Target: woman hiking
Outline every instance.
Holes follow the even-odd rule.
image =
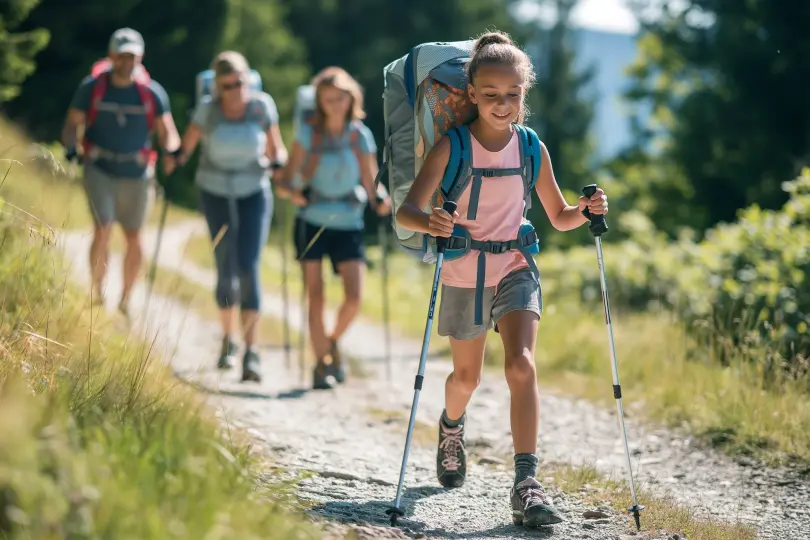
[[[362,88],[346,71],[338,67],[328,67],[314,77],[316,108],[313,121],[302,124],[294,142],[289,161],[280,178],[277,193],[301,207],[297,216],[294,242],[302,269],[307,294],[311,342],[317,361],[313,374],[313,389],[331,389],[334,381],[340,383],[345,381],[345,369],[337,343],[360,311],[365,265],[363,209],[367,203],[380,215],[390,214],[390,197],[378,203],[374,183],[378,168],[375,143],[372,134],[362,121],[364,117]],[[325,300],[322,272],[322,258],[329,256],[334,272],[340,275],[344,291],[344,299],[339,309],[336,324],[330,333],[326,331],[323,320]],[[291,187],[292,180],[301,184],[301,189]]]
[[[449,336],[454,367],[445,384],[445,408],[439,421],[439,440],[437,462],[438,481],[445,487],[463,486],[466,474],[465,426],[467,405],[480,380],[488,329],[495,327],[504,347],[505,373],[511,396],[511,427],[514,449],[515,477],[509,493],[514,523],[530,527],[554,524],[563,520],[536,477],[539,422],[539,395],[534,362],[536,339],[542,306],[540,280],[521,251],[483,248],[444,262],[438,335]],[[522,124],[525,114],[524,99],[535,78],[530,59],[505,33],[486,33],[478,39],[467,67],[469,100],[478,108],[478,117],[469,126],[473,166],[477,169],[509,169],[520,172],[520,142],[515,124]],[[429,153],[395,219],[401,226],[437,237],[451,237],[455,225],[465,227],[471,238],[489,246],[515,240],[523,223],[525,188],[521,174],[485,177],[480,180],[477,201],[471,204],[471,182],[457,199],[457,210],[452,216],[440,208],[433,208],[431,214],[423,211],[439,186],[450,156],[450,140],[445,135]],[[607,198],[601,189],[592,198],[580,197],[576,205],[567,204],[555,180],[548,151],[541,142],[541,162],[535,189],[551,224],[560,232],[574,229],[588,222],[581,212],[586,208],[593,214],[607,213]],[[482,299],[476,304],[479,257],[485,266]]]
[[[203,145],[195,180],[200,192],[200,207],[205,216],[214,248],[217,272],[216,301],[219,308],[223,336],[218,366],[221,370],[233,367],[238,348],[233,339],[236,311],[239,306],[244,344],[242,364],[242,381],[260,381],[260,359],[255,348],[261,304],[261,292],[259,270],[261,252],[269,233],[273,204],[268,168],[284,161],[287,153],[278,128],[278,113],[273,98],[264,92],[251,92],[248,85],[250,69],[245,57],[234,51],[224,51],[216,57],[212,66],[215,76],[214,95],[203,98],[194,111],[192,121],[183,137],[180,163],[185,163],[200,141]]]

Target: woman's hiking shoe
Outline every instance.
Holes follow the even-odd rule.
[[[313,370],[313,389],[318,390],[328,390],[334,388],[333,380],[334,382],[334,376],[329,373],[329,367],[322,362],[319,362]]]
[[[562,517],[553,505],[552,501],[538,481],[532,477],[528,477],[511,489],[510,493],[513,521],[516,526],[535,527],[557,524],[563,521]]]
[[[257,353],[250,349],[245,352],[243,359],[243,364],[242,381],[261,382],[260,365],[260,359]]]
[[[346,378],[346,374],[341,355],[338,349],[336,340],[331,340],[331,347],[329,355],[331,356],[331,363],[327,365],[327,373],[333,376],[337,383],[342,384]]]
[[[228,338],[225,338],[223,341],[220,355],[216,368],[225,370],[233,368],[235,364],[235,355],[238,349],[237,345]]]
[[[466,476],[466,456],[464,430],[464,422],[456,427],[448,427],[440,418],[439,427],[439,440],[437,456],[437,473],[439,483],[446,488],[455,488],[460,487],[464,484]]]

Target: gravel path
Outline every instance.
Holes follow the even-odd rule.
[[[339,537],[350,526],[360,538],[401,538],[410,537],[476,539],[533,537],[612,539],[649,538],[646,534],[629,536],[628,517],[614,513],[602,520],[583,519],[582,512],[591,509],[579,496],[561,493],[545,481],[567,521],[546,531],[527,531],[511,526],[507,496],[511,475],[508,389],[500,372],[486,372],[468,410],[468,445],[475,454],[466,485],[458,490],[442,490],[435,479],[435,429],[442,406],[444,380],[451,367],[445,359],[430,360],[419,405],[417,437],[421,443],[412,448],[406,480],[405,508],[409,519],[398,528],[388,528],[385,510],[394,498],[421,343],[395,334],[393,349],[398,355],[393,383],[385,381],[382,340],[367,337],[382,335],[379,326],[364,320],[354,325],[342,342],[347,352],[362,360],[367,377],[353,379],[333,392],[310,392],[301,382],[298,369],[286,370],[279,349],[263,351],[263,381],[260,386],[240,384],[236,372],[221,374],[213,369],[219,336],[218,327],[164,298],[153,298],[146,314],[134,323],[150,337],[158,333],[158,342],[179,378],[199,385],[227,422],[246,428],[291,476],[303,470],[313,473],[298,484],[298,495],[313,515],[325,518]],[[768,469],[754,462],[737,462],[699,445],[685,435],[637,423],[628,418],[628,430],[639,480],[648,488],[671,495],[699,513],[730,521],[742,520],[758,525],[762,539],[810,539],[810,482],[793,471]],[[551,394],[541,389],[542,422],[540,439],[541,467],[539,475],[543,482],[543,463],[558,462],[592,465],[607,473],[624,479],[623,458],[614,411],[601,409],[585,401]],[[215,274],[182,258],[182,248],[190,235],[200,234],[202,223],[195,221],[165,229],[160,257],[161,266],[181,272],[190,280],[212,288]],[[86,280],[89,234],[71,233],[62,237],[77,279]],[[113,257],[107,296],[110,309],[115,305],[120,287],[120,257]],[[277,317],[283,314],[279,291],[266,291],[263,311]],[[140,284],[133,300],[133,313],[143,313],[145,290]],[[301,319],[297,304],[291,303],[291,326],[297,327]],[[153,234],[147,234],[146,245],[153,245]]]

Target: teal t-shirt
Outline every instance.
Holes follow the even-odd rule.
[[[307,186],[325,197],[338,198],[346,195],[356,188],[365,199],[366,193],[361,184],[361,170],[355,153],[350,144],[350,132],[348,128],[340,140],[328,145],[320,155],[317,168]],[[315,201],[300,210],[301,217],[306,221],[316,226],[342,230],[361,230],[364,226],[363,219],[365,204],[352,204],[341,201]],[[371,131],[363,123],[356,123],[359,134],[359,143],[362,154],[376,154],[377,148]],[[302,124],[296,136],[296,140],[307,152],[311,146],[313,130],[309,124]]]

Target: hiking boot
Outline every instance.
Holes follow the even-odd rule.
[[[551,499],[537,480],[532,477],[528,477],[511,489],[510,493],[513,521],[516,526],[535,527],[557,524],[563,521],[562,517],[554,506]]]
[[[224,338],[223,341],[220,355],[216,368],[225,370],[233,368],[235,363],[235,355],[238,349],[237,345],[228,338]]]
[[[242,379],[243,382],[248,381],[261,382],[260,365],[260,359],[257,353],[250,349],[248,349],[243,356],[242,368],[243,366]]]
[[[464,430],[464,419],[458,427],[447,427],[440,418],[439,427],[439,440],[437,456],[437,473],[439,483],[446,488],[455,488],[460,487],[464,484],[466,476],[466,456]]]
[[[327,365],[327,373],[335,378],[336,382],[340,384],[345,383],[346,375],[345,368],[344,368],[341,356],[337,346],[337,342],[333,340],[331,342],[331,347],[329,355],[331,356],[331,363]]]
[[[313,389],[318,390],[325,390],[332,389],[334,386],[333,382],[335,377],[329,373],[329,367],[321,361],[316,366],[313,371]]]

